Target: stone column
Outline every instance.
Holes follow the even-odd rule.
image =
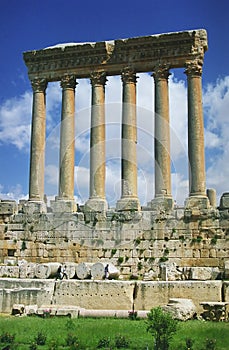
[[[189,167],[189,197],[203,197],[203,202],[207,204],[206,188],[205,179],[205,168],[204,145],[204,129],[203,118],[202,95],[202,63],[194,61],[187,64],[185,72],[187,76],[188,86],[188,145]],[[191,202],[196,203],[196,198],[187,202],[186,205],[191,205]]]
[[[136,115],[136,74],[131,69],[127,68],[122,71],[123,94],[122,125],[122,152],[121,175],[122,179],[121,198],[117,203],[117,210],[121,211],[124,210],[140,210],[140,205],[139,200],[137,194],[137,155],[136,150],[137,138]]]
[[[91,104],[91,123],[90,146],[90,190],[89,199],[85,205],[85,210],[89,211],[93,211],[100,212],[107,210],[107,203],[105,197],[105,168],[106,164],[105,143],[105,90],[106,76],[105,72],[93,72],[91,75],[92,95]]]
[[[29,201],[39,201],[43,202],[44,198],[44,177],[45,155],[45,146],[46,124],[46,97],[45,92],[47,85],[47,81],[44,79],[35,79],[31,82],[33,90],[33,98],[32,121],[31,141],[30,162],[30,169],[29,192]]]
[[[59,198],[57,198],[61,200],[72,201],[74,200],[74,165],[75,143],[75,91],[76,81],[74,76],[66,76],[61,79],[62,95],[62,108],[61,119],[60,142],[60,151],[59,174]]]
[[[155,118],[154,143],[155,165],[155,198],[152,202],[153,205],[157,205],[160,203],[163,207],[168,209],[172,208],[173,202],[171,194],[171,170],[170,147],[170,128],[169,105],[168,80],[169,75],[170,75],[168,67],[165,65],[158,65],[155,70],[153,74],[155,85]]]

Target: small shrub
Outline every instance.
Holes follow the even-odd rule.
[[[48,350],[58,350],[58,342],[56,340],[52,340],[49,345],[48,348]]]
[[[184,235],[180,235],[179,238],[180,241],[183,242],[185,241],[185,239]]]
[[[218,237],[216,236],[214,236],[211,240],[210,244],[212,245],[216,245]]]
[[[27,241],[23,240],[21,246],[21,250],[23,251],[27,249],[26,242]]]
[[[7,332],[3,333],[0,336],[0,343],[4,343],[13,344],[15,339],[15,335],[13,334],[11,334]]]
[[[169,348],[169,342],[172,337],[172,335],[176,332],[178,321],[173,319],[171,315],[171,314],[162,310],[161,307],[157,307],[150,310],[150,313],[148,313],[147,318],[147,331],[151,332],[155,339],[155,350],[168,350]]]
[[[73,320],[72,319],[68,319],[66,322],[65,327],[69,332],[71,330],[72,332],[75,328],[75,324]]]
[[[141,241],[140,237],[137,237],[134,241],[136,245],[139,245]]]
[[[137,266],[139,271],[140,270],[142,269],[142,263],[140,262],[139,261]]]
[[[131,320],[136,320],[137,318],[137,311],[131,310],[133,311],[129,311],[128,314],[128,318]]]
[[[36,338],[35,336],[35,341],[37,345],[45,345],[47,337],[41,330],[39,333],[38,331]]]
[[[161,258],[160,256],[159,262],[164,262],[168,261],[168,257],[166,256],[162,256]]]
[[[123,263],[124,259],[123,257],[119,257],[118,260],[118,264],[119,264]]]
[[[115,345],[118,349],[123,348],[129,348],[129,342],[126,338],[126,337],[121,335],[117,335],[115,338]]]
[[[75,334],[69,333],[67,335],[66,341],[66,345],[69,346],[76,345],[78,343],[78,339],[77,336],[73,335]]]
[[[169,254],[169,249],[167,248],[165,248],[164,253],[165,256]]]
[[[188,338],[184,341],[186,342],[186,346],[187,350],[189,349],[190,350],[194,349],[193,348],[194,340],[190,338]]]
[[[101,339],[100,339],[98,343],[97,348],[105,348],[110,346],[110,339],[109,337],[105,337]]]
[[[207,350],[216,350],[216,339],[206,339],[205,348]]]
[[[34,342],[32,342],[29,346],[29,350],[37,350],[37,344]]]
[[[117,250],[118,249],[113,249],[112,248],[111,253],[112,256],[116,254]]]

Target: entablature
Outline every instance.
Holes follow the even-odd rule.
[[[72,75],[78,78],[89,78],[91,73],[95,71],[105,71],[107,76],[120,75],[124,68],[129,67],[134,71],[140,73],[153,71],[158,64],[166,65],[170,68],[180,68],[185,67],[189,62],[196,61],[202,65],[205,51],[207,50],[207,31],[202,29],[187,31],[170,33],[110,41],[91,43],[78,43],[62,44],[40,50],[29,51],[24,53],[24,60],[27,66],[30,80],[41,78],[49,81],[60,81],[64,75]]]

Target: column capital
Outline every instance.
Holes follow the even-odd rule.
[[[137,80],[136,74],[134,70],[132,69],[133,68],[127,67],[123,69],[121,73],[122,82],[125,83],[132,83],[136,84]]]
[[[31,83],[33,91],[34,92],[44,92],[46,90],[47,86],[48,83],[46,79],[40,78],[36,78],[32,80],[31,79]]]
[[[188,77],[197,76],[198,76],[198,77],[202,75],[202,62],[198,60],[198,62],[196,59],[195,61],[187,62],[186,64],[186,68],[184,72]]]
[[[75,89],[75,88],[77,84],[76,79],[74,75],[67,75],[63,76],[61,80],[60,85],[62,89]]]
[[[106,77],[106,72],[102,71],[98,72],[92,72],[90,76],[90,78],[92,86],[99,85],[105,86],[107,80]]]
[[[169,66],[166,64],[158,64],[158,65],[154,67],[154,73],[153,71],[152,75],[154,78],[154,79],[158,81],[159,80],[168,80],[168,78],[171,73],[169,73]]]

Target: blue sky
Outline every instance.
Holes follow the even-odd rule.
[[[103,1],[51,0],[1,0],[0,11],[0,43],[1,47],[0,66],[0,198],[17,199],[26,197],[28,193],[28,183],[30,128],[32,95],[26,67],[23,61],[23,52],[35,49],[39,49],[60,43],[73,42],[100,41],[178,31],[205,28],[208,33],[209,48],[205,56],[203,72],[203,94],[205,125],[205,143],[207,188],[216,188],[218,197],[224,192],[228,191],[229,163],[229,142],[228,138],[229,124],[229,72],[228,68],[229,56],[229,23],[228,19],[229,5],[227,0],[172,1],[144,0],[140,1],[118,0],[114,2]],[[188,196],[187,155],[186,78],[182,70],[173,71],[170,80],[171,129],[173,169],[172,173],[173,195],[180,204]],[[139,194],[142,204],[153,198],[154,194],[153,156],[151,148],[152,141],[151,118],[153,106],[153,83],[150,74],[140,75],[138,86],[139,155]],[[107,156],[107,196],[112,205],[118,198],[120,189],[120,162],[119,157],[120,107],[121,86],[119,76],[108,80],[106,92],[107,112],[107,135],[108,139]],[[82,202],[88,198],[88,133],[90,114],[90,83],[83,79],[77,87],[76,96],[76,125],[76,200]],[[47,91],[47,125],[46,192],[49,196],[57,195],[58,157],[58,135],[60,116],[61,91],[58,84],[50,84]]]

